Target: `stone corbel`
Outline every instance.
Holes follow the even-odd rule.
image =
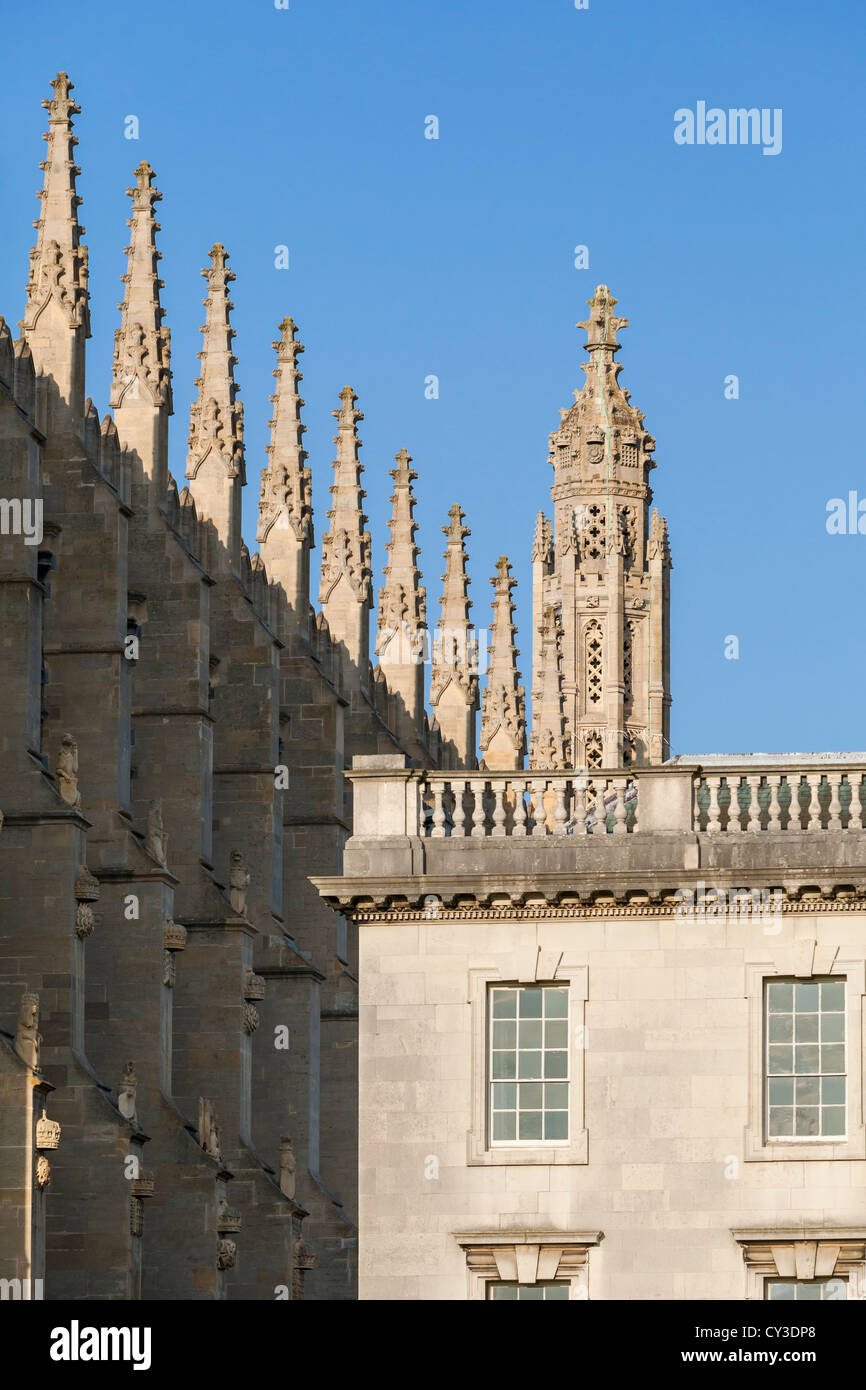
[[[541,1282],[559,1281],[571,1283],[571,1298],[586,1298],[588,1294],[588,1264],[590,1248],[598,1245],[603,1237],[603,1232],[532,1231],[514,1232],[490,1232],[452,1233],[465,1254],[470,1284],[470,1298],[485,1299],[487,1282],[514,1282],[531,1285]]]

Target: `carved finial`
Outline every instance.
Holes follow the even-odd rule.
[[[297,541],[313,546],[312,523],[311,474],[305,462],[308,456],[302,442],[306,428],[301,421],[301,408],[304,403],[298,388],[303,376],[298,367],[298,357],[305,349],[296,337],[296,324],[288,316],[279,324],[280,338],[272,344],[277,353],[277,366],[273,371],[277,387],[270,399],[274,412],[270,421],[270,441],[267,447],[268,465],[262,470],[257,541],[265,542],[275,524],[284,532],[290,526]]]
[[[147,826],[145,836],[145,848],[161,867],[167,867],[168,836],[164,828],[162,812],[162,798],[156,798],[150,802],[147,817]]]
[[[81,110],[69,95],[74,86],[62,71],[51,84],[55,95],[41,104],[49,111],[49,130],[43,137],[49,147],[41,167],[44,172],[44,186],[39,195],[42,210],[35,224],[37,231],[36,246],[31,250],[25,314],[20,326],[31,347],[36,368],[54,377],[61,398],[71,405],[78,415],[84,408],[84,341],[90,334],[87,276],[87,252],[79,240],[84,230],[79,224],[78,210],[81,200],[76,191],[76,177],[80,172],[73,158],[77,140],[72,131],[72,117]],[[54,313],[42,316],[51,300],[54,304]],[[61,322],[68,331],[60,332]]]
[[[136,1107],[136,1094],[138,1082],[135,1071],[134,1062],[130,1061],[125,1064],[123,1079],[118,1094],[118,1109],[123,1116],[133,1124],[137,1124]]]
[[[545,517],[544,513],[540,510],[537,514],[532,553],[531,558],[533,562],[540,561],[545,564],[549,564],[552,560],[552,552],[553,546],[551,521]]]
[[[16,1052],[23,1062],[33,1070],[38,1070],[41,1036],[38,1030],[39,1014],[39,996],[34,993],[24,993],[21,997],[14,1046]]]
[[[168,415],[172,410],[169,330],[162,325],[164,312],[160,305],[159,253],[156,247],[156,232],[160,229],[154,214],[154,204],[162,198],[153,181],[154,175],[151,165],[142,161],[135,170],[136,185],[125,190],[132,201],[126,273],[121,277],[124,288],[121,310],[121,324],[115,333],[110,405],[116,409],[138,403],[165,408]]]
[[[195,482],[194,491],[199,515],[210,519],[228,553],[230,564],[237,566],[240,558],[240,498],[237,491],[246,483],[243,435],[243,410],[234,376],[235,357],[231,349],[235,334],[230,322],[232,303],[228,297],[228,286],[236,277],[228,268],[228,254],[218,242],[210,251],[211,266],[202,270],[209,291],[203,302],[206,309],[202,349],[199,355],[201,364],[197,398],[191,407],[186,477]]]
[[[82,805],[78,782],[78,746],[71,734],[65,732],[62,736],[56,771],[60,796],[69,807],[78,808]]]
[[[247,892],[251,880],[251,876],[245,865],[244,855],[238,851],[232,851],[230,858],[230,881],[229,894],[233,911],[240,917],[246,917],[247,901]]]
[[[490,770],[516,769],[521,767],[526,749],[524,688],[519,684],[520,673],[517,669],[518,650],[515,645],[514,605],[510,595],[517,582],[511,577],[511,567],[507,557],[501,556],[497,563],[497,575],[490,581],[494,589],[493,612],[487,681],[482,700],[482,717],[479,744],[484,756],[484,768]]]
[[[628,326],[628,319],[613,316],[613,310],[618,302],[613,296],[606,285],[600,285],[596,288],[593,298],[587,302],[591,312],[588,320],[578,322],[577,327],[584,329],[587,334],[586,350],[593,354],[601,350],[608,358],[621,347],[617,339],[618,330]]]
[[[647,553],[649,560],[661,556],[663,563],[670,566],[671,562],[666,519],[654,508],[652,513]]]

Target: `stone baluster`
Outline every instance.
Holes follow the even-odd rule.
[[[625,797],[627,782],[627,777],[614,777],[611,782],[616,794],[616,799],[614,811],[614,819],[613,834],[627,834],[626,820],[627,812]]]
[[[640,798],[639,785],[637,778],[629,779],[629,785],[633,786],[636,794],[633,802],[632,833],[638,832],[639,828]]]
[[[782,775],[768,775],[767,780],[769,791],[768,817],[767,832],[781,831],[781,810],[779,796],[783,780]]]
[[[573,830],[574,835],[586,835],[587,831],[586,822],[586,791],[589,784],[584,774],[578,773],[573,782],[573,818],[575,822]]]
[[[566,831],[567,812],[565,799],[566,783],[564,775],[560,774],[553,779],[553,788],[555,793],[554,822],[553,833],[557,836],[565,835]]]
[[[866,803],[861,801],[861,792],[862,774],[854,774],[849,778],[852,788],[851,817],[849,821],[849,828],[866,828]]]
[[[520,778],[511,784],[515,800],[513,814],[513,823],[512,836],[521,838],[527,836],[527,812],[525,800],[526,786],[524,779]]]
[[[731,797],[728,809],[728,816],[727,833],[736,833],[741,831],[741,809],[739,803],[739,791],[741,776],[734,774],[726,775],[726,781]]]
[[[486,809],[484,803],[486,782],[482,779],[472,777],[469,781],[470,789],[473,795],[473,804],[471,838],[485,838],[485,830]]]
[[[452,779],[450,783],[454,800],[453,820],[454,824],[452,835],[458,837],[464,837],[467,833],[464,796],[465,792],[465,783],[462,778]]]
[[[749,789],[750,797],[747,813],[748,817],[747,830],[752,833],[760,833],[762,829],[762,821],[759,796],[761,781],[761,775],[748,775],[746,781]]]
[[[531,780],[530,786],[532,790],[533,810],[533,824],[532,835],[541,837],[547,834],[545,821],[546,815],[543,801],[547,783],[545,778]]]
[[[446,814],[444,801],[446,785],[444,781],[431,782],[430,789],[433,796],[433,810],[431,838],[444,838]]]
[[[508,785],[506,781],[491,780],[491,791],[493,799],[492,822],[491,836],[497,838],[505,837],[506,833],[505,823],[507,815],[507,797]]]
[[[720,776],[706,776],[706,782],[709,793],[709,800],[707,810],[707,819],[706,832],[712,834],[720,832],[721,828],[719,796],[722,780]]]
[[[830,798],[827,830],[842,830],[840,790],[842,775],[841,771],[828,771],[827,776],[830,792]]]
[[[819,797],[819,790],[823,775],[819,773],[811,773],[806,775],[806,781],[810,790],[810,798],[807,815],[807,831],[821,830],[821,811]]]

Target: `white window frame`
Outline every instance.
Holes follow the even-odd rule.
[[[763,984],[763,1051],[762,1060],[764,1093],[763,1104],[763,1125],[765,1142],[786,1145],[801,1143],[813,1144],[817,1141],[846,1143],[850,1110],[848,1104],[850,1083],[848,1074],[849,1042],[847,1034],[848,1022],[848,982],[845,976],[814,976],[798,980],[795,976],[765,978]],[[842,1045],[844,1052],[844,1066],[841,1073],[832,1073],[843,1078],[845,1085],[845,1132],[837,1135],[769,1135],[770,1115],[769,1091],[772,1081],[792,1079],[793,1085],[793,1110],[797,1109],[796,1082],[800,1075],[816,1076],[819,1084],[818,1109],[822,1109],[821,1085],[824,1075],[820,1070],[815,1073],[770,1073],[769,1068],[769,985],[792,983],[794,996],[793,1005],[794,1030],[791,1046],[795,1047],[796,1023],[796,985],[801,984],[814,984],[819,986],[819,1024],[821,1015],[820,985],[826,982],[841,984],[843,989],[844,1005],[843,1009],[844,1033]]]
[[[516,984],[502,981],[489,983],[487,991],[488,1012],[487,1025],[487,1078],[486,1121],[488,1129],[488,1141],[491,1148],[568,1146],[569,1138],[559,1139],[498,1140],[493,1137],[493,1087],[498,1084],[532,1084],[545,1085],[544,1077],[526,1079],[518,1078],[494,1078],[492,1074],[493,1044],[493,1031],[496,1023],[509,1020],[497,1020],[493,1014],[493,995],[496,990],[512,990],[516,992],[518,1001],[515,1017],[516,1031],[515,1055],[519,1056],[520,991],[532,988],[542,992],[547,989],[567,990],[566,981],[542,981]],[[567,1109],[567,1126],[569,1136],[571,1132],[572,1057],[574,1053],[571,1018],[570,999],[567,998],[566,1027],[566,1076],[549,1079],[555,1084],[566,1084],[569,1103]],[[544,1097],[542,1093],[542,1128],[545,1114]],[[543,1073],[544,1065],[544,1045],[541,1050]],[[517,1121],[521,1112],[517,1109],[515,1115]],[[546,1017],[542,1011],[541,1021]]]
[[[588,1135],[585,1126],[585,1055],[586,1037],[585,1014],[588,991],[588,967],[563,962],[562,953],[533,948],[501,957],[500,966],[469,970],[469,983],[472,1023],[472,1126],[467,1135],[467,1164],[488,1166],[585,1164],[588,1160]],[[568,987],[569,1047],[569,1139],[540,1141],[491,1142],[488,1110],[489,1104],[489,997],[491,986],[516,986],[546,984]]]
[[[749,964],[745,968],[745,993],[748,1003],[749,1029],[749,1085],[748,1118],[744,1136],[744,1161],[791,1161],[866,1158],[866,1130],[863,1113],[863,1001],[866,994],[866,959],[836,958],[838,948],[807,940],[796,940],[792,948],[780,949],[776,959]],[[846,980],[846,1059],[847,1063],[846,1114],[847,1136],[781,1136],[770,1139],[767,1135],[764,1017],[765,985],[780,977],[804,982],[816,978],[837,978]]]

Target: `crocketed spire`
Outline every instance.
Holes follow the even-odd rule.
[[[380,666],[386,675],[389,689],[397,698],[397,714],[400,733],[410,741],[424,722],[424,664],[426,631],[426,593],[420,582],[421,577],[418,562],[419,551],[415,541],[417,525],[414,519],[415,499],[411,485],[418,475],[411,467],[412,460],[405,447],[395,456],[396,468],[389,470],[395,488],[391,496],[392,514],[389,524],[390,538],[386,545],[388,563],[383,571],[386,581],[379,594],[377,641],[376,646]]]
[[[235,333],[230,324],[230,311],[234,307],[228,296],[228,285],[236,278],[228,268],[228,254],[218,242],[209,253],[211,265],[202,271],[209,292],[203,302],[206,309],[202,350],[198,353],[202,371],[195,383],[199,393],[190,410],[189,446],[186,475],[194,484],[192,489],[199,515],[212,521],[233,567],[240,562],[241,489],[246,482],[243,437],[243,410],[234,376],[237,359],[231,351]]]
[[[274,370],[276,389],[269,399],[274,409],[269,423],[270,441],[266,449],[268,463],[261,473],[257,536],[269,579],[280,584],[286,594],[290,611],[299,616],[306,616],[309,604],[309,552],[314,543],[311,483],[311,471],[306,465],[307,453],[303,446],[304,425],[301,420],[301,407],[305,404],[298,391],[303,377],[298,367],[298,357],[305,349],[296,336],[296,325],[290,316],[279,324],[280,338],[271,344],[277,353],[277,365]]]
[[[78,208],[82,201],[76,191],[76,177],[82,172],[72,157],[78,141],[74,135],[72,117],[81,111],[69,95],[74,88],[66,73],[60,72],[51,84],[55,95],[41,103],[48,111],[47,156],[40,166],[44,173],[44,186],[37,196],[41,199],[40,217],[33,223],[37,230],[36,246],[31,250],[25,314],[20,326],[29,344],[36,369],[53,377],[59,398],[68,405],[76,418],[83,415],[85,383],[85,339],[90,336],[87,251],[80,241],[85,229],[78,222]]]
[[[463,523],[464,513],[456,502],[449,510],[449,525],[442,528],[447,538],[446,571],[442,578],[444,587],[432,661],[430,701],[444,744],[451,744],[452,765],[458,767],[475,767],[475,722],[479,701],[478,678],[478,643],[470,624],[471,602],[468,597],[467,552],[464,540],[472,533]]]
[[[154,214],[154,205],[163,197],[154,184],[154,170],[144,161],[135,170],[136,185],[126,191],[132,202],[132,216],[126,221],[130,229],[126,272],[121,278],[124,288],[120,326],[115,333],[110,404],[115,410],[115,422],[124,445],[139,456],[145,472],[157,482],[161,496],[166,486],[167,418],[172,412],[170,356],[170,330],[164,326],[159,290],[164,286],[158,274],[160,254],[156,248],[156,234],[160,229]]]
[[[490,770],[517,769],[521,767],[526,749],[524,688],[519,684],[520,674],[517,668],[518,650],[515,645],[514,604],[510,595],[517,582],[511,576],[511,566],[506,556],[501,556],[497,563],[497,574],[490,581],[494,589],[493,611],[486,687],[482,697],[482,714],[479,744],[483,754],[483,766]]]
[[[357,396],[349,385],[340,393],[341,407],[332,412],[338,422],[338,432],[334,439],[338,454],[333,463],[334,481],[330,487],[332,505],[328,512],[329,527],[322,540],[322,570],[319,597],[332,635],[343,647],[351,669],[358,673],[362,682],[367,680],[369,665],[369,612],[372,606],[372,578],[370,537],[362,507],[365,493],[361,486],[362,465],[358,456],[362,442],[357,434],[357,423],[365,417],[355,406]]]

